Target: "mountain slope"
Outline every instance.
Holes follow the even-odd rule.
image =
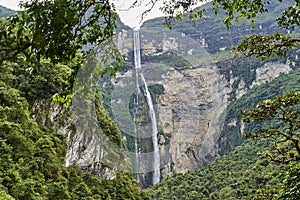
[[[258,189],[269,190],[278,188],[280,182],[284,176],[284,171],[286,166],[281,166],[275,163],[268,162],[268,159],[257,159],[258,153],[262,150],[266,143],[262,142],[258,143],[248,142],[222,157],[217,159],[208,165],[201,167],[195,171],[182,174],[175,174],[158,184],[146,189],[152,199],[201,199],[205,200],[208,199],[238,199],[245,198],[248,196],[255,195]]]
[[[4,7],[0,5],[0,18],[5,18],[10,16],[16,13],[16,11],[14,11],[5,7]]]

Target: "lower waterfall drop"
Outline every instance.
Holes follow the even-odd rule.
[[[155,184],[159,182],[160,180],[160,159],[159,152],[158,141],[157,134],[158,136],[157,123],[155,113],[152,100],[151,95],[149,91],[145,80],[143,74],[140,74],[140,75],[145,87],[145,95],[146,97],[149,110],[149,116],[151,120],[152,135],[153,151],[153,172],[152,183]]]

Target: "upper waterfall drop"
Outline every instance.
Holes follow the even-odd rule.
[[[141,69],[141,61],[140,48],[140,44],[139,29],[134,29],[134,60],[135,68],[137,69]],[[138,77],[137,78],[138,80]]]

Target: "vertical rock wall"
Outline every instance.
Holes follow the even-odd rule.
[[[158,84],[162,85],[164,89],[163,93],[156,97],[156,112],[159,129],[159,140],[161,159],[161,166],[162,176],[165,177],[174,172],[183,172],[196,169],[205,163],[211,162],[219,150],[217,142],[219,139],[223,125],[226,109],[229,104],[229,95],[232,90],[233,77],[227,80],[219,72],[210,54],[206,52],[207,45],[204,38],[198,41],[193,40],[181,33],[162,31],[157,35],[156,30],[148,31],[141,31],[142,57],[142,68],[149,84]],[[287,73],[291,70],[287,64],[273,63],[267,63],[261,68],[257,69],[256,78],[252,85],[260,84],[266,81],[270,81],[281,73]],[[154,60],[152,64],[150,59],[143,63],[143,56],[158,56],[164,53],[168,53],[185,59],[189,62],[188,66],[177,67],[170,65],[166,66],[162,63]],[[117,43],[121,48],[126,46],[127,50],[121,50],[130,54],[131,50],[128,44],[123,44],[131,41],[132,34],[127,30],[123,30],[118,36]],[[115,84],[124,87],[124,80],[133,74],[128,72],[115,80]],[[241,82],[236,94],[237,98],[241,97],[247,90],[246,85]],[[120,39],[120,35],[124,35],[125,31],[127,38]]]

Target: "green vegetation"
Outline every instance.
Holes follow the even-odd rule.
[[[84,55],[79,54],[72,44],[63,52],[57,52],[64,47],[57,45],[57,38],[46,36],[42,34],[45,27],[34,27],[35,23],[30,24],[31,28],[24,26],[23,21],[35,19],[34,14],[41,12],[43,2],[50,9],[38,17],[47,17],[51,18],[49,10],[54,9],[56,4],[63,1],[45,2],[31,1],[36,7],[26,4],[29,10],[19,13],[20,15],[1,21],[0,38],[1,59],[0,68],[0,176],[0,200],[15,199],[110,199],[148,199],[146,193],[140,190],[137,182],[131,174],[120,171],[116,173],[116,177],[110,180],[102,179],[92,173],[84,171],[75,166],[65,167],[67,144],[64,134],[57,132],[57,126],[62,126],[70,115],[69,108],[64,108],[61,102],[53,102],[53,98],[60,99],[59,94],[67,94],[66,99],[71,97],[70,90],[74,82],[74,77],[79,68],[83,66]],[[121,134],[115,123],[106,114],[96,94],[96,112],[99,125],[110,140],[120,147],[122,146]],[[59,115],[59,119],[51,120],[51,107],[54,103],[63,110]],[[59,29],[53,26],[48,28],[46,32],[51,33],[50,29]],[[75,126],[70,126],[71,131],[76,131]]]
[[[219,143],[221,151],[222,157],[205,166],[202,167],[194,172],[188,172],[184,174],[177,174],[162,181],[160,184],[153,186],[147,190],[153,199],[288,199],[299,199],[299,186],[297,177],[299,176],[299,164],[295,163],[288,165],[280,165],[271,161],[267,158],[263,152],[274,152],[270,146],[271,140],[260,139],[254,143],[241,138],[241,130],[252,131],[255,126],[247,124],[243,125],[241,117],[238,112],[240,110],[249,109],[257,106],[260,101],[267,99],[272,99],[286,91],[299,91],[299,59],[297,59],[298,53],[297,48],[287,52],[276,52],[283,57],[276,57],[268,60],[284,63],[288,61],[291,63],[290,67],[295,70],[288,75],[284,73],[273,81],[259,86],[255,86],[244,95],[240,99],[236,100],[236,93],[241,82],[245,83],[246,88],[250,88],[251,84],[256,77],[255,70],[266,63],[253,57],[242,57],[235,59],[221,59],[216,63],[220,71],[227,79],[234,79],[233,87],[233,91],[230,95],[233,102],[227,109],[225,123]],[[258,25],[253,29],[243,21],[228,31],[221,25],[222,18],[211,15],[212,7],[204,7],[211,10],[207,13],[205,21],[198,20],[194,26],[190,26],[178,24],[172,24],[173,29],[182,31],[187,35],[196,39],[204,35],[208,44],[208,52],[215,54],[220,52],[219,47],[225,47],[225,50],[229,50],[232,45],[237,45],[240,39],[245,35],[249,35],[253,33],[258,33],[267,34],[275,30],[286,34],[286,30],[281,30],[276,23],[269,22],[271,18],[285,9],[283,4],[277,2],[268,6],[269,12],[256,21]],[[294,158],[297,153],[293,154],[289,153],[289,158]],[[202,34],[195,34],[195,30],[201,30]],[[187,22],[187,18],[182,18],[185,24]],[[279,139],[276,135],[273,141]],[[264,28],[261,31],[259,25]],[[299,112],[295,108],[294,112]],[[229,149],[233,151],[228,153]],[[241,5],[246,2],[242,1]],[[288,174],[284,173],[288,170]],[[219,12],[223,15],[222,11]]]
[[[23,77],[29,75],[20,70],[23,66],[16,63],[7,63],[0,66],[1,75],[0,80],[0,114],[1,118],[0,123],[0,148],[1,152],[0,161],[0,199],[8,199],[12,197],[16,199],[83,199],[113,199],[125,197],[129,199],[146,199],[145,193],[139,190],[137,183],[131,175],[120,172],[114,180],[104,180],[85,172],[78,168],[74,167],[68,168],[64,167],[66,145],[65,136],[50,130],[51,127],[44,126],[37,123],[28,109],[30,100],[34,99],[37,101],[44,97],[34,93],[26,93],[28,87],[34,90],[35,87],[41,87],[35,82],[22,82],[24,87],[17,88],[21,85],[18,81]],[[46,68],[52,72],[53,79],[49,79],[45,76],[36,76],[36,80],[43,79],[45,84],[45,88],[49,88],[58,80],[64,81],[59,75],[55,74],[56,68]],[[105,115],[101,114],[103,127],[107,126],[107,123],[111,123]],[[116,137],[111,140],[121,146],[121,141]],[[50,96],[56,91],[46,90]],[[64,72],[67,66],[59,68]],[[112,132],[114,128],[109,128]],[[65,75],[63,72],[59,74]],[[100,108],[99,112],[103,112]]]
[[[247,110],[243,110],[240,112],[242,116],[245,123],[253,124],[254,126],[249,132],[244,133],[244,137],[253,139],[258,140],[264,138],[270,138],[270,145],[273,149],[273,152],[266,153],[267,156],[271,158],[272,161],[283,163],[287,163],[293,161],[299,161],[300,157],[299,124],[299,116],[300,92],[287,92],[285,95],[277,95],[274,99],[261,101],[256,107]]]
[[[188,172],[184,174],[175,174],[158,184],[151,187],[146,190],[148,192],[152,199],[204,199],[241,199],[251,195],[256,195],[257,190],[268,192],[280,189],[279,183],[284,177],[284,171],[286,167],[272,162],[265,158],[258,158],[258,154],[267,146],[268,141],[262,141],[255,144],[252,142],[247,142],[241,146],[237,147],[233,151],[214,161],[209,165],[201,167],[193,172]]]
[[[157,96],[158,96],[164,93],[164,89],[163,85],[159,84],[154,84],[149,86],[149,90],[151,94],[152,99],[155,100]],[[156,103],[155,101],[154,103]]]
[[[279,95],[272,99],[259,102],[255,108],[240,111],[245,123],[252,125],[251,129],[243,134],[245,138],[249,138],[256,141],[260,141],[266,139],[268,140],[267,148],[264,151],[265,156],[278,163],[292,163],[289,167],[287,175],[282,185],[282,189],[275,195],[280,199],[298,199],[300,194],[299,179],[299,165],[300,144],[299,137],[299,107],[300,101],[299,96],[299,92],[291,91],[283,95]]]
[[[171,52],[165,52],[159,55],[154,55],[144,56],[144,61],[146,62],[157,63],[161,63],[171,67],[178,68],[182,68],[191,66],[191,63],[190,63],[184,58],[180,56],[178,56]]]
[[[21,3],[22,10],[18,12],[18,14],[11,17],[10,24],[6,27],[7,31],[0,34],[8,40],[11,36],[17,41],[19,45],[17,49],[11,47],[7,50],[17,50],[19,54],[23,54],[28,59],[38,61],[42,58],[50,59],[53,62],[65,62],[73,59],[76,55],[79,49],[90,43],[99,45],[108,40],[113,36],[113,31],[115,27],[116,18],[116,14],[109,3],[105,1],[101,3],[87,0],[81,1],[72,0],[66,1],[40,1],[34,0]],[[30,47],[31,54],[29,54],[24,50]],[[1,43],[2,48],[5,47],[5,43]],[[1,60],[6,59],[9,57],[1,57]]]
[[[282,198],[297,199],[299,192],[299,163],[292,162],[290,166],[278,165],[257,155],[269,149],[270,140],[260,139],[256,143],[240,139],[241,119],[236,110],[254,107],[263,98],[273,98],[282,91],[299,90],[299,70],[295,70],[291,76],[282,75],[273,82],[254,88],[242,98],[229,106],[225,128],[221,136],[225,138],[222,149],[230,149],[241,144],[231,152],[194,172],[183,174],[177,174],[144,191],[140,190],[132,175],[119,171],[115,178],[110,180],[102,179],[74,166],[65,167],[66,140],[65,136],[57,132],[48,115],[43,112],[46,106],[40,110],[36,109],[36,103],[51,102],[53,96],[68,105],[67,100],[71,101],[71,91],[77,71],[81,68],[89,50],[85,51],[86,44],[101,45],[111,41],[116,21],[116,14],[108,1],[97,2],[88,0],[80,1],[75,0],[63,1],[40,1],[34,0],[23,4],[25,10],[7,20],[1,20],[0,35],[0,167],[0,199],[148,199],[147,192],[154,199],[245,199]],[[299,43],[297,35],[287,36],[279,32],[268,36],[254,35],[246,38],[236,49],[247,55],[256,55],[263,59],[276,55],[282,56]],[[232,2],[215,0],[211,12],[219,13],[219,7],[226,9],[224,20],[226,27],[231,27],[231,21],[243,18],[251,20],[259,14],[268,11],[264,6],[267,1],[250,3],[245,0]],[[100,102],[100,97],[96,93],[96,112],[98,122],[110,140],[120,147],[123,145],[120,131],[104,110]],[[213,34],[207,32],[200,35],[208,38],[209,52],[218,53],[223,49],[228,50],[240,37],[232,37],[232,41],[225,41],[225,36],[231,32],[218,31],[219,26],[214,26],[213,33],[218,32],[218,41],[208,37]],[[253,67],[247,68],[247,62],[237,59],[229,64],[237,68],[232,74],[240,77],[234,84],[235,88],[243,79],[248,87],[255,76],[253,70],[262,63],[255,60]],[[295,1],[295,6],[286,8],[278,20],[279,27],[294,29],[299,23],[299,3]],[[191,65],[184,58],[171,55],[161,55],[153,58],[159,62],[179,68]],[[118,51],[111,51],[110,54],[115,56],[116,61],[96,73],[97,77],[110,71],[112,75],[119,69],[122,58]],[[173,1],[175,8],[182,8],[188,12],[190,4],[186,4],[182,1]],[[163,89],[162,85],[154,85],[150,90],[153,95],[161,94]],[[203,16],[202,10],[196,10],[190,18],[194,19]],[[294,130],[279,123],[279,130],[287,131]],[[292,159],[299,156],[287,149],[288,157]],[[172,5],[165,10],[175,14]],[[277,96],[276,100],[271,100],[272,106],[281,98]],[[297,108],[292,111],[292,116],[298,113]],[[208,18],[215,24],[216,18]],[[250,131],[251,126],[246,126],[245,130]],[[194,30],[192,36],[199,37]],[[262,122],[269,117],[263,115]],[[290,108],[282,105],[281,110]],[[285,118],[291,124],[292,118]],[[185,30],[194,26],[186,25]],[[292,138],[297,144],[299,139]],[[3,18],[7,14],[2,10]],[[262,114],[269,114],[264,109]],[[111,59],[108,55],[104,60]],[[214,47],[214,42],[220,45]],[[196,27],[203,24],[197,23]],[[288,169],[288,174],[283,173]],[[228,72],[224,72],[228,77]]]
[[[257,34],[250,29],[252,28],[241,29],[242,31],[246,30],[250,30],[249,34],[240,35],[245,38],[241,41],[238,40],[239,44],[234,49],[247,56],[255,55],[256,56],[263,60],[276,56],[284,56],[291,49],[298,46],[300,43],[300,38],[294,35],[290,35],[290,30],[294,31],[300,25],[299,21],[300,15],[298,11],[300,6],[298,1],[285,1],[284,3],[280,0],[253,1],[243,0],[239,1],[223,0],[213,0],[210,7],[204,6],[195,10],[192,9],[195,4],[195,1],[183,2],[185,1],[171,1],[165,4],[162,9],[167,15],[166,21],[168,27],[172,27],[174,24],[174,19],[182,22],[184,19],[183,15],[187,14],[186,20],[187,18],[197,25],[200,25],[202,20],[209,18],[209,14],[213,13],[222,17],[222,23],[213,23],[216,24],[224,24],[228,30],[229,29],[233,28],[233,23],[236,22],[243,24],[247,21],[251,24],[253,29],[258,22],[257,18],[263,18],[261,25],[274,26],[278,27],[279,31],[274,30],[266,32],[266,34],[261,32]],[[265,24],[266,20],[270,19],[267,15],[277,17]],[[230,41],[223,40],[222,46]],[[214,33],[219,32],[214,30],[217,26],[212,28]]]
[[[145,193],[139,190],[137,183],[131,175],[119,172],[115,179],[109,180],[104,180],[85,172],[78,168],[74,167],[68,168],[64,167],[66,146],[65,136],[51,130],[51,125],[43,124],[38,124],[36,120],[32,117],[31,108],[34,102],[45,99],[49,101],[52,95],[58,91],[54,85],[61,87],[59,88],[67,87],[64,77],[72,73],[66,73],[66,71],[72,71],[72,66],[59,65],[59,67],[51,66],[47,63],[41,67],[41,73],[43,69],[47,69],[47,74],[40,73],[35,76],[31,75],[23,64],[22,58],[14,63],[8,62],[3,63],[0,67],[1,76],[0,79],[0,148],[1,152],[0,161],[0,199],[8,199],[11,197],[18,199],[117,199],[125,198],[130,199],[146,199]],[[97,101],[98,113],[99,121],[103,130],[109,129],[109,138],[119,146],[122,144],[120,133],[117,128],[107,116]],[[39,115],[43,113],[35,113],[35,115]]]
[[[101,103],[100,97],[98,93],[96,95],[95,105],[96,109],[97,120],[101,129],[111,141],[119,147],[122,147],[123,145],[122,136],[120,131],[115,122],[110,118],[108,114],[105,110]]]
[[[300,194],[300,184],[299,186],[300,178],[299,174],[300,172],[300,164],[295,162],[293,163],[292,163],[289,169],[288,174],[284,180],[283,183],[284,183],[279,194],[281,194],[278,196],[282,199],[285,199],[296,200],[299,198]]]
[[[255,86],[247,91],[247,93],[240,98],[229,105],[226,111],[225,125],[222,131],[220,142],[220,146],[222,150],[222,154],[227,151],[242,143],[242,138],[240,137],[241,133],[241,117],[238,113],[238,111],[248,109],[255,107],[260,101],[275,98],[275,96],[284,94],[284,91],[299,91],[300,73],[299,68],[287,74],[282,74],[271,82],[263,84],[259,86]],[[245,131],[249,131],[254,126],[249,126],[245,125]]]
[[[220,60],[216,63],[220,71],[228,79],[235,79],[233,86],[232,99],[233,103],[229,107],[226,113],[226,123],[223,130],[223,134],[220,140],[220,146],[222,157],[205,166],[202,167],[194,172],[188,172],[184,174],[175,174],[165,179],[159,184],[146,189],[152,199],[270,199],[283,198],[285,193],[289,193],[294,199],[298,199],[291,192],[297,193],[297,186],[295,178],[291,180],[291,175],[286,176],[286,171],[289,167],[272,162],[264,156],[263,152],[267,150],[272,151],[269,147],[270,140],[254,142],[245,141],[240,137],[242,128],[241,123],[241,117],[237,111],[243,109],[255,107],[258,102],[264,99],[269,99],[273,98],[284,91],[295,90],[299,90],[299,61],[295,57],[297,54],[296,50],[290,52],[285,57],[271,59],[275,62],[285,63],[289,60],[291,68],[295,69],[290,75],[282,74],[273,81],[260,86],[256,86],[249,90],[242,98],[235,101],[239,83],[243,81],[248,89],[256,78],[255,70],[266,63],[252,57],[248,58],[226,59]],[[289,185],[281,185],[284,179]],[[246,130],[251,130],[252,126],[246,126]],[[289,173],[297,174],[296,170]],[[285,192],[290,189],[293,191]],[[293,182],[295,186],[291,187]],[[230,153],[227,152],[233,149]]]

